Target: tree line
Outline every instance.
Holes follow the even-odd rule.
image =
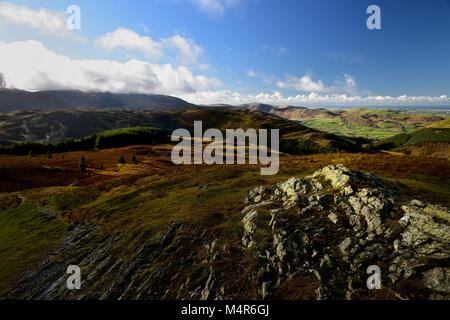
[[[166,143],[170,141],[169,133],[161,129],[148,127],[134,127],[130,128],[115,129],[76,139],[72,138],[65,139],[64,141],[54,144],[49,143],[29,142],[19,143],[8,146],[4,146],[0,147],[0,154],[15,155],[30,155],[60,153],[97,149],[97,150],[122,147],[130,145],[141,144],[153,144]]]

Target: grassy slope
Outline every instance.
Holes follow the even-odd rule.
[[[445,120],[434,122],[427,126],[427,128],[450,128],[450,119],[446,119],[448,120]]]
[[[446,128],[427,128],[419,130],[407,134],[407,133],[396,135],[392,137],[382,140],[377,144],[381,146],[386,146],[391,148],[396,147],[409,146],[427,143],[450,142],[450,129]]]
[[[448,117],[446,114],[434,113],[425,114],[417,113],[412,113],[405,111],[400,111],[377,109],[372,109],[356,108],[343,111],[335,112],[335,117],[317,118],[303,120],[300,122],[315,129],[323,131],[355,137],[363,137],[380,140],[403,133],[410,133],[418,129],[425,127],[431,122]]]
[[[358,146],[349,141],[332,134],[315,130],[294,121],[290,121],[280,117],[263,113],[258,111],[217,108],[204,108],[187,111],[177,115],[177,118],[180,123],[180,127],[187,128],[192,128],[194,120],[202,120],[204,128],[217,128],[223,130],[233,128],[240,128],[244,129],[253,128],[258,129],[262,128],[267,129],[272,129],[276,128],[280,129],[281,151],[288,153],[302,153],[301,150],[296,150],[297,144],[308,140],[313,142],[317,147],[323,151],[351,151],[358,150]]]
[[[243,195],[254,186],[284,180],[292,176],[304,176],[330,163],[343,163],[355,169],[370,171],[402,183],[405,192],[413,193],[428,200],[448,205],[450,201],[449,187],[450,167],[447,160],[423,159],[377,154],[373,155],[365,154],[316,155],[297,157],[283,157],[280,173],[276,176],[261,177],[257,166],[191,166],[175,167],[168,162],[163,150],[157,155],[146,153],[145,148],[134,148],[108,150],[97,152],[86,152],[86,158],[95,166],[99,163],[108,163],[104,170],[95,174],[107,174],[113,171],[117,173],[113,179],[103,180],[80,176],[78,186],[63,185],[56,187],[23,190],[16,193],[2,193],[3,198],[17,195],[26,200],[18,205],[13,202],[1,201],[6,204],[0,214],[0,288],[6,288],[20,273],[35,263],[61,241],[68,223],[91,223],[102,226],[100,237],[117,237],[117,245],[124,260],[146,243],[158,242],[173,222],[182,222],[184,227],[178,236],[180,241],[191,238],[199,230],[205,230],[216,237],[220,237],[221,245],[239,246],[242,234],[241,213]],[[133,149],[141,150],[138,156],[140,170],[135,171],[133,165],[117,166],[114,160],[118,154],[125,154],[127,159]],[[68,153],[64,159],[58,160],[58,167],[72,166],[71,159],[79,157],[77,153],[72,156]],[[240,275],[229,279],[230,286],[236,286],[237,293],[242,286]],[[203,275],[195,275],[196,270],[187,267],[183,272],[194,274],[193,279]],[[38,160],[23,156],[23,161],[33,162]],[[51,165],[57,159],[42,159]],[[164,259],[177,259],[177,256],[168,256]],[[54,213],[57,218],[50,218],[48,213]],[[223,264],[224,270],[231,265]],[[231,267],[236,267],[234,260]]]
[[[241,128],[245,130],[250,128],[259,129],[280,129],[281,151],[288,153],[302,153],[338,151],[350,151],[359,150],[359,147],[353,142],[332,134],[315,130],[294,121],[256,111],[242,109],[220,108],[195,108],[183,111],[160,113],[162,112],[142,114],[143,118],[147,117],[147,126],[155,126],[170,131],[176,128],[185,128],[193,132],[194,121],[202,121],[204,131],[209,128],[215,128],[223,130]],[[140,127],[135,129],[131,128],[123,128],[100,133],[100,137],[108,138],[111,135],[128,135],[131,137],[129,130],[144,130]],[[110,113],[104,114],[99,111],[88,111],[82,112],[78,110],[76,113],[85,117],[89,114],[96,115],[96,117],[104,116],[113,117],[115,113]],[[54,116],[54,113],[48,114],[41,114],[37,115],[39,122],[46,123],[42,118]],[[63,117],[65,126],[70,129],[73,120],[68,120]],[[74,146],[68,146],[66,150],[80,150]],[[65,117],[73,116],[74,111],[68,111]],[[144,141],[135,141],[131,140],[130,143],[148,143]],[[93,128],[99,127],[99,123],[92,124]],[[128,112],[135,117],[137,112]],[[28,152],[21,152],[13,154],[27,154]],[[31,116],[30,120],[36,120],[35,116]],[[113,144],[106,145],[110,147],[116,146]],[[118,146],[126,145],[121,142]],[[88,139],[92,138],[96,136],[89,136]],[[308,144],[304,143],[308,140]]]
[[[385,121],[378,123],[376,127],[366,126],[356,124],[346,123],[339,117],[331,119],[317,119],[305,121],[302,121],[303,124],[322,131],[354,137],[363,137],[373,139],[381,139],[389,137],[405,130],[409,131],[414,130],[414,127],[410,125],[406,125],[402,127],[391,122]]]
[[[21,273],[26,271],[30,266],[38,263],[49,250],[59,244],[63,238],[67,225],[66,223],[54,217],[49,209],[41,206],[35,202],[26,200],[16,207],[9,208],[0,212],[0,280],[0,296],[8,283],[18,280]],[[4,194],[1,200],[6,200]]]

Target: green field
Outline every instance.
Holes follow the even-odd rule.
[[[345,123],[341,118],[335,117],[337,118],[325,119],[318,119],[302,121],[301,123],[312,128],[322,131],[324,131],[336,134],[354,137],[363,137],[365,138],[381,140],[403,132],[410,132],[414,131],[415,127],[407,124],[401,125],[388,121],[379,122],[376,127],[365,126],[354,124]]]

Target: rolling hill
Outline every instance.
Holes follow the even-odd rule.
[[[280,129],[281,143],[281,150],[290,153],[330,152],[335,151],[352,151],[359,150],[358,145],[350,139],[345,139],[329,133],[319,131],[305,126],[297,122],[261,112],[244,109],[210,107],[212,108],[199,107],[178,111],[111,110],[88,110],[84,109],[52,111],[48,112],[36,111],[23,111],[4,114],[0,116],[0,143],[7,145],[26,142],[57,143],[69,138],[79,138],[93,135],[99,132],[107,130],[130,127],[153,127],[163,129],[170,132],[177,128],[184,128],[193,131],[194,121],[202,121],[204,130],[211,128],[216,128],[221,130],[237,128],[248,129]]]
[[[310,108],[296,107],[290,106],[284,107],[280,107],[264,104],[253,103],[240,106],[252,110],[257,110],[282,117],[291,120],[300,122],[305,125],[315,129],[341,135],[381,140],[402,133],[409,133],[427,126],[436,122],[448,120],[449,114],[444,112],[434,111],[426,111],[377,109],[360,108],[338,109]]]
[[[382,147],[390,149],[405,146],[409,146],[423,144],[425,143],[450,142],[450,128],[425,128],[409,133],[401,134],[382,140],[378,145]]]
[[[408,155],[424,157],[437,157],[450,159],[450,128],[440,128],[434,126],[443,126],[449,121],[441,121],[432,125],[432,126],[409,133],[400,134],[383,140],[375,144],[374,145],[377,150],[387,150],[404,153]]]
[[[427,128],[450,128],[450,119],[447,119],[445,120],[434,122],[428,125]]]

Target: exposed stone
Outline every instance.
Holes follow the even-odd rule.
[[[367,226],[367,233],[374,233],[380,236],[384,231],[384,227],[382,223],[382,217],[390,208],[391,202],[390,198],[389,201],[380,190],[376,190],[365,188],[359,190],[355,196],[349,196],[348,201],[353,208],[356,214],[364,216]]]
[[[372,175],[353,171],[341,165],[330,165],[303,179],[292,178],[273,187],[266,187],[262,198],[257,201],[265,205],[257,208],[268,207],[270,202],[271,217],[267,223],[267,229],[255,230],[266,226],[251,224],[256,215],[254,206],[248,206],[243,220],[244,237],[251,238],[251,249],[259,259],[260,269],[259,273],[265,275],[260,283],[262,299],[284,282],[290,281],[290,274],[303,273],[311,273],[318,282],[315,292],[317,299],[347,299],[369,294],[365,285],[367,278],[366,268],[370,265],[379,265],[382,272],[391,282],[384,282],[382,287],[391,292],[392,296],[402,299],[408,299],[409,294],[414,298],[414,292],[397,291],[392,285],[401,280],[416,281],[416,285],[430,291],[429,298],[447,298],[449,286],[447,262],[450,257],[450,214],[447,208],[432,205],[413,199],[405,201],[390,184]],[[280,213],[295,208],[300,214],[299,220],[291,220],[290,216]],[[268,238],[256,238],[255,234],[271,234],[271,247],[264,243]]]
[[[426,287],[432,290],[443,294],[450,295],[450,268],[434,268],[423,273],[423,281]]]
[[[342,254],[342,255],[347,256],[349,253],[349,249],[352,243],[352,239],[350,238],[345,238],[339,245],[339,249]]]
[[[328,216],[328,217],[331,221],[332,222],[335,224],[337,224],[338,220],[338,218],[336,214],[337,213],[331,212]]]

